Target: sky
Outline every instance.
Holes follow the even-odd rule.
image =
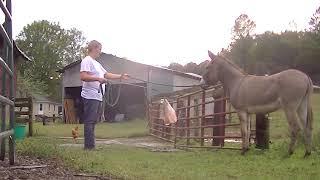
[[[245,13],[256,23],[255,33],[262,33],[266,31],[280,32],[286,30],[302,30],[308,27],[308,23],[312,15],[320,5],[319,0],[218,0],[105,0],[13,0],[13,33],[14,39],[21,32],[24,26],[38,20],[47,20],[53,22],[59,22],[62,27],[67,29],[76,28],[82,32],[88,41],[95,39],[102,43],[102,52],[112,54],[145,64],[166,66],[173,62],[184,64],[191,62],[199,63],[208,59],[207,50],[217,53],[223,48],[227,48],[231,41],[231,31],[235,20],[240,14]]]

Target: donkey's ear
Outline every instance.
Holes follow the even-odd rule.
[[[212,61],[213,60],[214,60],[216,56],[217,55],[215,55],[209,50],[208,49],[208,54]]]

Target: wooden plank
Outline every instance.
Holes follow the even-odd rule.
[[[24,118],[16,117],[15,121],[16,120],[15,122],[18,123],[25,123],[29,122],[29,118]]]
[[[8,34],[5,29],[3,25],[1,23],[0,26],[0,33],[5,40],[6,40],[6,44],[12,49],[13,45],[12,40],[8,35]]]
[[[29,111],[18,111],[14,113],[18,116],[21,115],[29,115]]]
[[[11,100],[1,95],[0,96],[0,102],[13,106],[14,106],[14,102]]]
[[[31,98],[32,97],[27,97],[29,98],[16,98],[15,101],[16,103],[23,102],[30,102]]]
[[[13,20],[12,19],[12,17],[10,13],[4,4],[3,1],[0,1],[0,6],[2,10],[5,14],[9,21]]]
[[[14,130],[12,129],[10,130],[8,130],[0,133],[0,139],[2,139],[14,134]]]
[[[20,103],[22,104],[15,102],[15,107],[25,107],[29,108],[31,105],[30,103]]]
[[[2,68],[5,69],[6,72],[12,77],[13,76],[13,72],[12,71],[9,67],[7,63],[0,57],[0,66],[4,67]]]
[[[10,169],[28,169],[43,168],[49,166],[47,165],[31,165],[29,166],[11,166]]]

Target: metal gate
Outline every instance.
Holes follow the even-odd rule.
[[[0,153],[0,159],[3,160],[5,159],[6,145],[7,138],[9,142],[9,161],[12,166],[15,160],[15,148],[14,125],[14,94],[15,90],[14,85],[14,70],[13,51],[12,28],[12,7],[11,0],[1,1],[0,2],[1,9],[5,16],[5,23],[0,25],[0,31],[3,41],[3,50],[2,57],[0,57],[0,68],[2,68],[2,79],[1,77],[2,88],[0,93],[1,113],[1,123],[0,140],[1,144]],[[6,114],[6,110],[9,105],[9,128],[7,128],[6,121],[7,119]]]
[[[168,99],[170,104],[176,111],[178,120],[175,124],[165,125],[163,120],[164,118],[163,105],[161,104],[159,99],[155,99],[150,103],[149,110],[149,134],[158,138],[164,140],[174,143],[174,147],[191,148],[211,148],[234,149],[241,150],[241,143],[240,122],[235,112],[228,101],[229,98],[225,97],[223,90],[218,86],[205,90],[201,90],[186,94],[172,97],[163,97]],[[254,121],[250,123],[251,127],[250,140],[255,141],[255,136]]]

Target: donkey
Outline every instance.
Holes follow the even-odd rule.
[[[288,151],[289,155],[293,154],[294,148],[299,130],[303,131],[305,143],[305,157],[311,155],[312,129],[313,116],[311,104],[311,96],[313,92],[313,85],[310,77],[300,71],[291,69],[269,76],[262,76],[248,75],[242,71],[239,67],[224,57],[215,55],[208,50],[208,54],[211,59],[211,61],[206,68],[201,82],[207,85],[215,85],[219,80],[222,84],[222,85],[230,99],[231,104],[237,112],[240,120],[242,140],[242,150],[241,154],[245,154],[249,149],[250,123],[250,114],[274,112],[280,108],[284,110],[289,127],[290,135],[290,141]]]

